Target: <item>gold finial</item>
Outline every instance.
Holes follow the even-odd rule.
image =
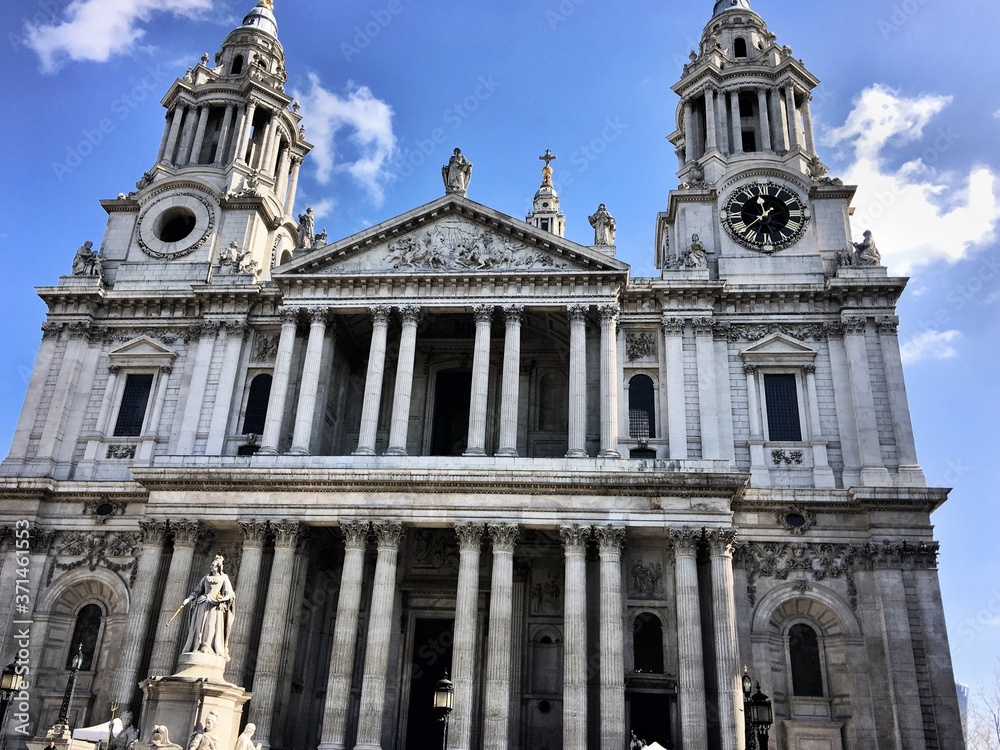
[[[550,149],[546,149],[545,155],[538,157],[541,160],[545,162],[545,167],[543,167],[543,181],[542,185],[545,187],[553,187],[552,179],[553,171],[550,163],[558,158],[558,156],[552,154]]]
[[[258,7],[262,7],[267,9],[273,11],[273,0],[259,0]]]

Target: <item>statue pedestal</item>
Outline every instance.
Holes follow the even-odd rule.
[[[243,707],[252,694],[224,679],[225,660],[220,656],[198,653],[184,653],[179,657],[177,673],[168,677],[149,679],[140,684],[144,695],[140,747],[156,748],[150,741],[155,726],[163,725],[168,729],[170,742],[187,748],[192,732],[204,725],[206,717],[213,711],[218,718],[214,733],[217,748],[232,748],[239,734]]]

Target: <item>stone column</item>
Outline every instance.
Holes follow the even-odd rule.
[[[770,121],[768,109],[767,94],[767,90],[762,87],[757,89],[761,144],[762,150],[766,152],[772,151],[772,144],[770,128]]]
[[[195,116],[197,109],[196,105],[191,105],[185,108],[185,116],[181,131],[180,143],[175,162],[176,167],[181,168],[187,165],[190,158],[191,149],[196,127]]]
[[[147,425],[146,434],[154,438],[158,437],[159,429],[166,400],[166,395],[170,379],[173,372],[173,367],[169,365],[160,366],[157,381],[157,389]]]
[[[595,527],[593,533],[599,544],[600,564],[600,664],[601,696],[600,702],[601,750],[620,750],[628,745],[625,711],[623,600],[621,581],[621,551],[627,531],[622,527],[609,526]]]
[[[854,401],[854,413],[858,415],[857,424],[858,440],[862,460],[861,479],[864,485],[873,486],[891,486],[891,479],[882,459],[881,446],[876,419],[876,414],[866,339],[867,319],[863,316],[850,316],[843,319],[846,330],[844,341],[847,355],[852,397]]]
[[[809,154],[816,154],[813,124],[810,103],[813,97],[811,93],[805,92],[802,110],[803,126],[805,145],[806,149]]]
[[[244,342],[249,333],[249,327],[245,321],[227,321],[223,329],[225,333],[220,337],[224,349],[222,369],[219,376],[219,384],[213,406],[208,439],[205,451],[207,455],[224,455],[226,451],[226,442],[232,414],[232,403],[235,394],[242,390],[237,388],[236,380],[242,361],[241,355]]]
[[[234,155],[236,160],[246,164],[247,154],[253,130],[253,124],[257,108],[261,102],[255,99],[251,99],[246,109],[245,115],[239,135],[236,141],[236,152]]]
[[[396,376],[389,444],[387,455],[403,456],[407,455],[408,432],[410,421],[410,411],[413,382],[417,329],[421,315],[420,307],[413,306],[404,306],[399,309],[402,326]]]
[[[155,583],[159,576],[163,547],[169,529],[168,522],[161,520],[139,521],[142,538],[142,546],[137,565],[136,576],[137,585],[132,588],[129,610],[124,636],[120,645],[121,651],[119,664],[115,677],[111,698],[124,707],[132,705],[142,677],[140,673],[142,654],[147,636],[154,604]]]
[[[156,160],[157,164],[162,163],[165,155],[171,129],[171,113],[168,113],[165,118],[166,122],[158,149]]]
[[[311,318],[310,331],[305,355],[292,443],[291,455],[310,455],[310,443],[313,425],[316,416],[322,358],[328,323],[332,312],[329,308],[310,308],[308,312]]]
[[[193,455],[202,414],[205,404],[205,392],[217,337],[222,324],[217,321],[206,321],[191,328],[191,334],[200,337],[191,362],[191,377],[184,408],[177,448],[178,455]]]
[[[697,546],[702,537],[701,529],[668,529],[675,558],[675,578],[679,669],[678,694],[680,706],[680,723],[682,748],[707,748],[707,723],[701,614],[697,567]]]
[[[617,448],[619,433],[618,395],[620,375],[617,360],[617,330],[619,310],[618,305],[606,305],[599,309],[602,323],[601,334],[601,369],[600,373],[601,387],[601,449],[599,457],[621,458]]]
[[[795,92],[794,87],[790,84],[784,87],[785,99],[786,116],[788,124],[789,146],[790,150],[802,146],[803,142],[798,118],[798,114],[795,99]]]
[[[235,114],[236,105],[230,104],[226,104],[218,141],[212,160],[213,164],[223,164],[226,159],[230,134]]]
[[[275,198],[283,204],[283,198],[286,193],[288,184],[291,153],[290,148],[286,146],[280,153],[275,175]]]
[[[713,318],[697,318],[693,322],[696,338],[697,373],[698,380],[701,427],[702,458],[708,460],[722,458],[719,424],[720,419],[716,381],[716,363],[714,353],[714,335]]]
[[[485,687],[484,692],[484,750],[506,750],[508,746],[512,659],[511,648],[512,634],[513,551],[519,532],[519,526],[511,524],[489,524],[487,528],[492,542],[493,556]]]
[[[893,315],[876,318],[876,328],[879,338],[894,434],[901,483],[910,486],[924,486],[926,481],[918,462],[904,379],[898,335],[898,318]]]
[[[500,446],[496,455],[501,456],[517,457],[518,412],[519,404],[521,329],[524,312],[524,305],[503,306],[506,324],[505,344],[503,364],[501,412],[500,419]]]
[[[683,106],[685,128],[684,126],[685,135],[684,146],[685,144],[684,160],[685,164],[692,162],[696,158],[695,137],[696,131],[693,120],[693,109],[691,99],[686,99]]]
[[[355,750],[381,750],[381,741],[389,652],[393,622],[392,614],[396,584],[396,571],[399,546],[404,532],[401,524],[392,522],[373,522],[372,527],[378,541],[378,553],[369,618],[358,726]]]
[[[735,750],[743,745],[744,727],[742,705],[737,703],[737,695],[742,702],[741,674],[738,650],[732,550],[736,537],[735,529],[707,529],[705,536],[711,554],[712,595],[712,609],[715,629],[717,700],[719,729],[722,739],[721,750]]]
[[[184,618],[179,615],[170,628],[165,627],[176,609],[188,595],[196,543],[203,542],[208,532],[200,522],[190,521],[171,521],[169,526],[174,538],[173,552],[162,598],[160,612],[155,624],[154,639],[149,667],[149,677],[161,677],[171,675],[175,669],[178,645],[184,634]]]
[[[373,320],[373,330],[367,371],[358,448],[353,455],[368,456],[376,455],[375,447],[377,438],[378,420],[380,409],[385,365],[390,307],[382,305],[375,305],[370,310]]]
[[[298,308],[282,307],[277,310],[282,319],[282,324],[264,430],[261,440],[260,455],[278,455],[280,446],[286,402],[289,390],[292,363],[299,312]]]
[[[729,123],[728,105],[727,104],[728,97],[724,91],[719,91],[716,99],[718,127],[718,132],[720,151],[724,154],[730,154],[729,141],[731,129]]]
[[[570,324],[569,402],[568,411],[568,447],[567,458],[589,458],[586,448],[587,415],[586,384],[586,327],[589,305],[570,305],[568,309]]]
[[[364,569],[364,557],[369,530],[369,523],[353,522],[342,522],[340,526],[345,542],[345,552],[331,652],[320,750],[345,750],[351,683],[354,666]]]
[[[205,105],[199,107],[199,116],[193,146],[188,161],[188,165],[194,165],[198,164],[204,144],[210,110],[209,106]]]
[[[260,575],[263,553],[263,548],[269,527],[265,521],[250,520],[238,522],[243,541],[239,575],[236,581],[235,594],[238,606],[230,643],[231,660],[226,667],[226,680],[242,686],[246,684],[247,659],[255,615],[258,610],[260,588]]]
[[[42,338],[27,391],[11,445],[8,460],[23,460],[34,428],[39,406],[42,402],[46,384],[54,363],[58,361],[55,353],[65,324],[46,322],[42,324]]]
[[[451,750],[471,750],[472,714],[474,702],[474,686],[477,669],[476,659],[477,655],[476,628],[479,588],[479,576],[481,543],[485,528],[483,524],[459,523],[455,528],[459,543],[460,556],[452,657],[452,678],[455,689],[455,708],[450,721],[451,731],[449,744]]]
[[[785,152],[788,150],[787,131],[782,113],[782,101],[778,89],[770,89],[767,96],[770,108],[770,116],[772,127],[772,142],[775,152]]]
[[[285,214],[292,214],[297,191],[301,167],[303,161],[302,156],[291,156],[291,170],[288,188],[283,201],[283,209]]]
[[[563,750],[587,750],[587,674],[588,670],[587,645],[586,558],[587,541],[590,536],[590,528],[574,525],[560,527],[560,535],[565,548],[564,613],[564,660],[563,719]]]
[[[169,129],[169,133],[162,158],[161,163],[171,165],[174,161],[174,156],[176,149],[184,114],[184,105],[177,105],[173,111],[172,121]]]
[[[706,151],[718,150],[718,144],[715,89],[708,87],[705,91],[706,131]]]
[[[806,396],[808,400],[808,438],[812,450],[814,482],[817,488],[836,488],[836,481],[833,471],[829,464],[828,456],[827,443],[823,438],[822,424],[820,418],[818,395],[816,380],[816,365],[812,364],[804,367],[806,391]]]
[[[671,459],[684,460],[688,458],[686,400],[684,367],[683,338],[685,323],[683,318],[665,317],[661,320],[664,332],[664,351],[667,381],[667,414],[669,453]]]
[[[469,430],[465,456],[485,456],[489,378],[491,329],[494,307],[487,305],[479,305],[474,308],[476,328],[471,395]]]
[[[762,411],[760,407],[759,384],[756,364],[744,364],[744,372],[746,379],[750,431],[749,444],[751,460],[751,485],[755,488],[770,487],[770,471],[765,459],[765,441],[763,429]]]
[[[263,750],[267,750],[280,738],[280,728],[273,727],[273,722],[282,664],[282,659],[289,621],[292,617],[289,606],[292,589],[296,547],[303,528],[296,521],[279,521],[269,525],[274,536],[275,548],[265,602],[255,670],[253,680],[253,697],[250,703],[250,721],[256,724],[257,730],[254,739],[261,743]]]
[[[733,144],[732,153],[738,155],[743,153],[742,128],[742,121],[739,98],[739,91],[734,90],[730,92],[731,123]]]
[[[274,113],[268,111],[269,118],[260,145],[260,149],[254,159],[254,164],[259,171],[264,174],[273,174],[269,167],[274,147],[277,140],[276,134],[277,118]]]

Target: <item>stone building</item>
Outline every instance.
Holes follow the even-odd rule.
[[[593,213],[594,245],[569,241],[547,154],[532,212],[524,222],[470,199],[471,165],[458,150],[443,171],[443,197],[332,244],[294,207],[299,169],[310,150],[297,106],[284,91],[285,58],[270,0],[261,0],[220,49],[171,86],[156,161],[130,194],[101,202],[110,216],[99,254],[81,247],[72,274],[38,291],[48,306],[38,357],[10,454],[0,467],[1,591],[30,590],[31,730],[40,735],[57,720],[69,662],[82,642],[84,661],[69,718],[74,726],[106,721],[113,701],[141,712],[140,682],[175,671],[184,629],[164,626],[217,553],[223,555],[237,595],[227,679],[254,693],[245,710],[265,748],[412,750],[441,742],[429,695],[447,668],[456,688],[450,748],[625,749],[629,729],[668,748],[743,748],[743,665],[775,703],[771,747],[917,750],[963,746],[929,518],[948,490],[928,488],[915,455],[894,310],[907,280],[888,276],[871,236],[853,246],[849,210],[854,188],[828,176],[815,150],[809,99],[818,81],[743,0],[720,0],[675,90],[680,184],[655,220],[657,278],[635,278],[616,256],[614,219],[603,205]],[[3,664],[19,650],[8,624]]]

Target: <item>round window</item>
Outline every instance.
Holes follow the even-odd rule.
[[[785,521],[788,526],[794,529],[801,529],[806,525],[807,519],[801,513],[788,513],[785,517]]]
[[[196,224],[196,217],[193,211],[183,206],[176,206],[165,211],[158,217],[154,231],[156,238],[165,243],[172,243],[179,242],[185,239],[194,231]]]
[[[95,515],[102,517],[111,516],[114,511],[114,507],[109,503],[103,503],[98,505],[95,511]]]

